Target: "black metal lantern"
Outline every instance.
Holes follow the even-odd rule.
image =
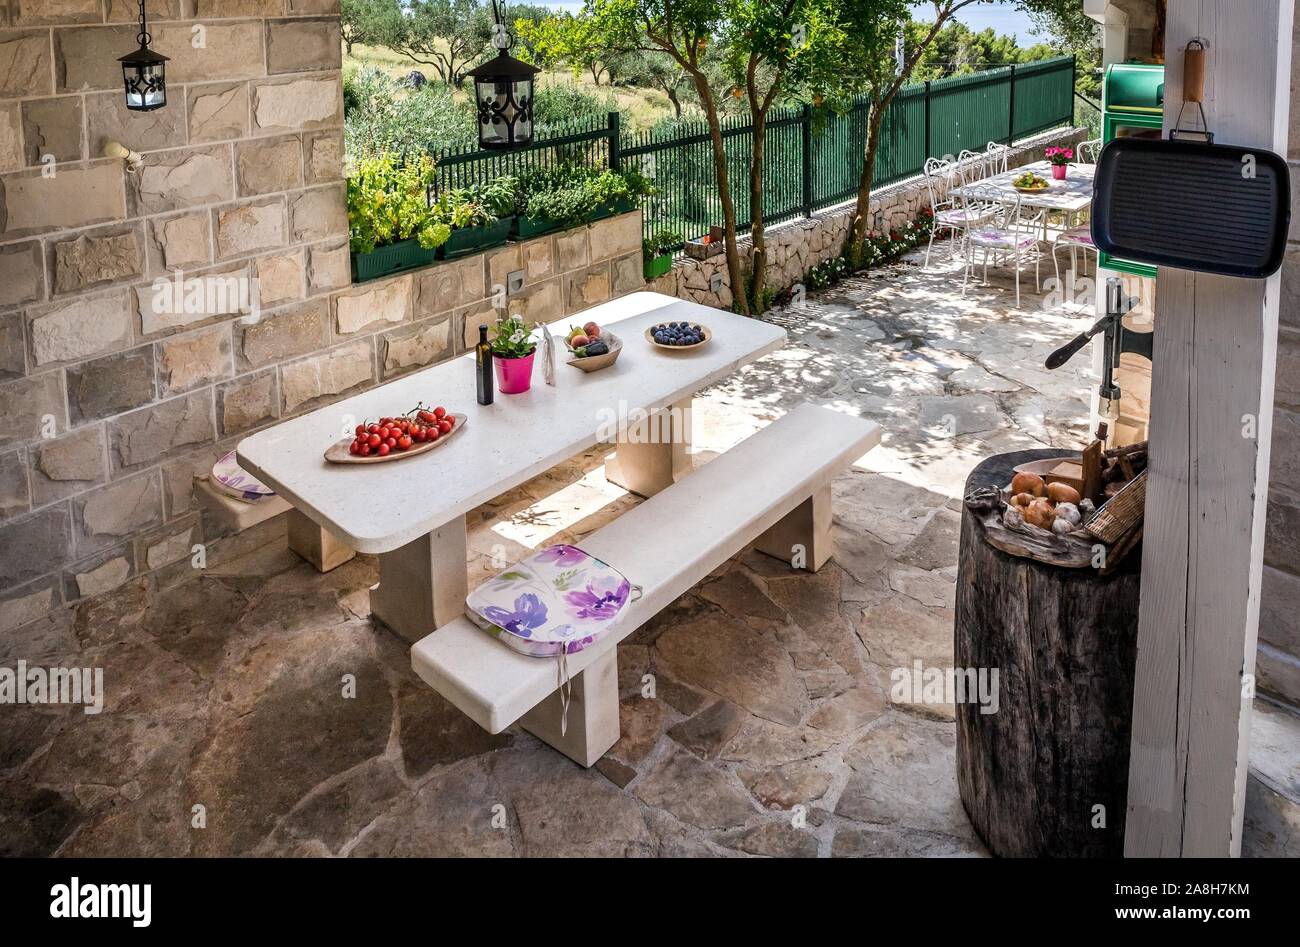
[[[139,46],[137,50],[118,59],[122,65],[127,108],[136,111],[148,111],[163,107],[166,103],[165,64],[168,58],[150,49],[151,36],[148,32],[144,0],[139,1],[139,19],[140,29],[137,39]]]
[[[492,0],[495,21],[492,42],[499,54],[466,74],[474,80],[479,128],[479,147],[486,149],[509,149],[529,144],[533,136],[533,81],[540,69],[509,56],[507,50],[513,43],[513,37],[502,24],[503,0]]]

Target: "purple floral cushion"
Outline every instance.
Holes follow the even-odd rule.
[[[576,653],[601,638],[614,624],[633,590],[628,580],[610,566],[572,545],[556,545],[542,549],[484,583],[467,597],[467,615],[480,626],[520,653],[541,657]]]

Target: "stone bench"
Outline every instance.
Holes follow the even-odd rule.
[[[591,766],[620,738],[616,644],[748,545],[810,571],[817,571],[831,556],[831,480],[880,441],[879,427],[875,423],[806,403],[582,540],[581,548],[617,569],[643,589],[641,597],[625,606],[616,625],[597,643],[566,658],[572,684],[567,733],[562,736],[557,661],[519,655],[462,616],[416,642],[411,651],[412,668],[426,683],[490,733],[498,733],[515,722],[584,766]]]

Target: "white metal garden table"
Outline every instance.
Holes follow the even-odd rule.
[[[1000,193],[1004,202],[1010,203],[1019,200],[1022,208],[1043,209],[1064,213],[1070,219],[1089,208],[1093,199],[1094,164],[1069,164],[1066,179],[1060,182],[1052,177],[1051,164],[1047,161],[1039,161],[953,188],[953,193],[966,196],[968,192],[981,198],[988,198],[991,193]],[[1047,180],[1050,186],[1040,193],[1023,193],[1016,190],[1012,182],[1027,172],[1032,172]],[[1046,239],[1046,216],[1044,222],[1044,239]]]

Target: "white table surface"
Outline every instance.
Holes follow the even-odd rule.
[[[778,326],[656,293],[640,292],[608,302],[552,323],[555,334],[592,319],[622,338],[625,348],[614,366],[588,374],[563,363],[567,354],[557,339],[556,386],[544,384],[539,347],[531,391],[515,395],[496,393],[493,405],[477,404],[473,353],[430,367],[245,438],[237,447],[238,462],[313,520],[362,553],[380,553],[395,550],[599,442],[596,436],[622,401],[627,411],[660,409],[681,400],[783,345],[787,333]],[[361,421],[405,412],[421,401],[467,415],[466,427],[445,446],[408,459],[373,465],[335,465],[323,460],[323,451],[344,436],[345,416]],[[701,322],[713,331],[712,341],[697,349],[667,352],[655,349],[643,337],[645,328],[663,321]]]
[[[973,191],[977,194],[986,193],[991,188],[1001,191],[1005,200],[1011,202],[1019,198],[1023,208],[1045,208],[1056,211],[1079,212],[1089,207],[1093,198],[1093,179],[1096,165],[1074,163],[1068,166],[1067,177],[1063,182],[1053,179],[1050,162],[1039,161],[976,181],[953,189],[954,193],[961,194]],[[1050,187],[1041,193],[1023,194],[1015,189],[1011,182],[1028,171],[1032,171],[1048,181]]]

